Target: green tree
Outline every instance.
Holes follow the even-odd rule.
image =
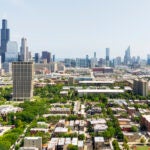
[[[15,150],[19,150],[20,146],[18,145],[16,145],[15,148]]]
[[[38,136],[42,137],[42,144],[46,144],[47,142],[50,138],[50,134],[49,133],[37,132],[38,133],[34,134],[34,136]]]
[[[134,121],[138,123],[140,122],[140,117],[136,116],[133,118],[133,122]]]
[[[67,148],[67,150],[78,150],[78,147],[74,145],[70,144],[69,144]]]
[[[13,113],[9,113],[8,116],[8,123],[12,125],[16,124],[15,123],[15,114]]]
[[[138,130],[139,129],[135,126],[132,126],[131,129],[132,132],[137,132]]]
[[[112,127],[108,127],[108,128],[105,132],[104,130],[103,136],[108,139],[109,139],[115,135],[115,129]]]
[[[19,119],[18,118],[15,122],[15,126],[21,128],[25,127],[24,126],[24,123]]]
[[[114,149],[115,150],[121,150],[119,147],[119,145],[117,140],[113,140],[112,144]]]
[[[91,124],[90,124],[87,129],[89,133],[90,132],[93,132],[94,130]]]
[[[1,141],[0,139],[0,150],[8,150],[10,148],[11,144],[10,142],[6,141]]]
[[[123,144],[123,150],[129,150],[129,146],[125,141]]]
[[[128,138],[125,136],[124,135],[123,141],[126,143],[128,143]]]
[[[140,142],[144,144],[146,141],[146,140],[143,136],[140,140]]]
[[[85,140],[85,135],[83,134],[79,134],[78,139],[81,140]]]

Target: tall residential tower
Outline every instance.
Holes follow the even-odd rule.
[[[32,98],[33,94],[33,62],[13,62],[12,65],[12,70],[13,86],[13,99],[16,100],[28,100]]]

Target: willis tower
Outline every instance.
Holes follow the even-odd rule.
[[[5,55],[7,48],[7,43],[9,40],[10,36],[10,32],[8,28],[7,27],[7,20],[3,19],[2,22],[1,37],[1,45],[0,52],[2,63],[5,62]]]

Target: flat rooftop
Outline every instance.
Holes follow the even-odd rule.
[[[78,93],[124,93],[124,90],[119,89],[121,90],[117,89],[83,89],[81,90],[77,90]]]
[[[94,137],[94,141],[97,142],[104,142],[104,137]]]
[[[79,81],[79,83],[84,84],[113,84],[115,82],[111,80],[106,81],[106,80],[102,81]]]
[[[23,139],[32,140],[42,139],[42,137],[26,137]]]
[[[144,117],[149,123],[150,121],[150,115],[142,115],[143,119]]]
[[[68,132],[68,128],[58,127],[56,127],[54,132],[59,132],[63,133]]]

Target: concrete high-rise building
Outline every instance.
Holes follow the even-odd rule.
[[[100,58],[98,62],[98,66],[100,67],[104,67],[106,63],[106,60],[102,58]]]
[[[40,57],[39,58],[39,53],[35,53],[34,59],[35,63],[39,63]]]
[[[5,56],[5,62],[9,62],[18,61],[18,47],[17,42],[13,41],[9,41],[7,44],[7,50]]]
[[[55,59],[55,55],[53,55],[53,60],[51,61],[55,62],[56,60]]]
[[[125,66],[126,65],[130,65],[131,61],[130,49],[130,45],[125,52],[124,61]]]
[[[90,59],[90,64],[91,68],[96,67],[98,64],[96,54],[96,52],[94,52],[94,57]]]
[[[121,57],[117,56],[119,57],[116,57],[116,62],[117,66],[121,65]]]
[[[33,94],[33,62],[13,62],[12,65],[12,70],[13,86],[13,99],[16,100],[27,100],[32,98]]]
[[[147,65],[150,65],[150,54],[148,54],[147,57]]]
[[[133,92],[136,94],[140,93],[139,92],[139,80],[138,79],[134,79],[133,82]]]
[[[90,67],[90,60],[88,55],[86,55],[86,61],[87,67]]]
[[[75,59],[65,58],[64,61],[65,67],[76,67],[76,60]]]
[[[1,55],[0,57],[0,71],[2,67],[1,59]]]
[[[96,52],[94,52],[94,58],[96,58]]]
[[[109,60],[110,62],[110,49],[108,48],[106,48],[106,66],[109,67],[109,62],[110,64]]]
[[[106,61],[109,61],[110,59],[110,49],[108,48],[106,48]]]
[[[8,73],[12,73],[12,62],[14,62],[18,61],[18,47],[17,42],[13,41],[9,41],[7,44],[7,50],[5,54],[5,61],[2,65],[3,70],[4,68],[5,74],[7,72]]]
[[[79,67],[83,68],[87,68],[88,67],[87,60],[83,58],[76,58],[76,67],[77,67],[81,68]]]
[[[137,64],[140,64],[141,58],[140,60],[140,56],[137,56],[136,60]]]
[[[31,52],[30,50],[28,53],[28,61],[32,61],[32,57]]]
[[[63,63],[59,62],[57,64],[57,71],[60,72],[64,72],[65,70],[65,65]]]
[[[140,79],[135,79],[133,85],[133,92],[136,94],[143,96],[147,96],[148,94],[148,82],[146,80],[142,79],[138,80]]]
[[[10,31],[7,27],[7,20],[3,19],[2,22],[1,37],[1,42],[0,53],[2,60],[1,58],[2,63],[5,62],[5,54],[7,50],[7,44],[10,38]]]
[[[21,41],[20,54],[20,60],[23,61],[29,61],[31,58],[31,53],[29,51],[27,44],[27,39],[26,38],[22,38]]]
[[[12,63],[10,62],[4,62],[2,65],[2,67],[5,73],[10,73],[11,75],[12,71]]]
[[[51,53],[47,51],[42,51],[42,58],[43,60],[47,60],[47,63],[50,63],[51,61]]]

